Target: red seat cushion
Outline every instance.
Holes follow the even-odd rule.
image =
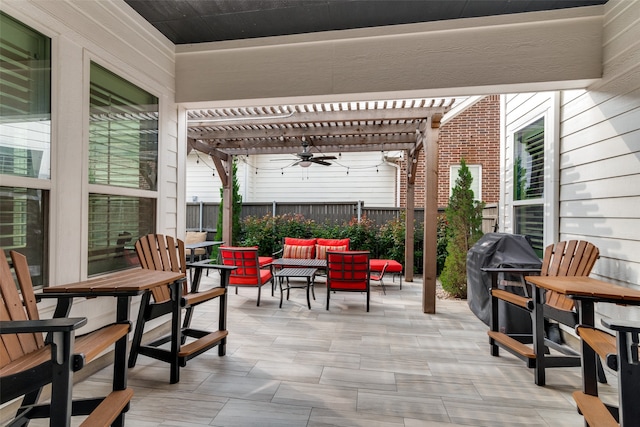
[[[390,263],[387,267],[386,272],[393,273],[400,273],[403,271],[402,264],[394,260],[376,259],[370,259],[370,271],[381,271],[386,263]]]
[[[237,285],[256,286],[258,285],[257,281],[257,277],[238,277],[233,275],[233,272],[229,279],[229,285]],[[272,276],[270,269],[261,269],[260,272],[261,284],[263,284],[270,280]]]

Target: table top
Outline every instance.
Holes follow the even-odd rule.
[[[224,265],[220,264],[216,264],[215,260],[209,259],[199,261],[185,264],[189,267],[202,268],[210,268],[222,270],[234,270],[238,268],[237,266]]]
[[[323,268],[327,266],[326,259],[306,259],[284,258],[279,258],[273,260],[271,264],[278,266],[301,267],[308,267]]]
[[[204,242],[189,243],[185,243],[185,248],[187,249],[191,249],[202,248],[211,246],[220,245],[224,244],[224,241],[202,241]]]
[[[43,293],[75,294],[104,295],[112,295],[120,293],[138,294],[155,287],[170,284],[185,277],[185,274],[178,272],[170,272],[136,268],[117,272],[78,282],[54,286],[43,288]]]
[[[275,273],[275,277],[313,277],[317,270],[317,268],[284,268]]]
[[[637,305],[640,304],[640,291],[622,286],[602,281],[588,277],[564,276],[526,276],[525,280],[533,284],[538,287],[557,292],[577,299],[584,298],[590,298]]]

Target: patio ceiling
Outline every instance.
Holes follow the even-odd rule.
[[[313,154],[325,153],[376,151],[419,150],[422,142],[420,128],[430,118],[432,127],[437,127],[445,114],[461,100],[457,98],[443,98],[313,104],[286,105],[276,106],[189,110],[187,114],[189,149],[194,149],[223,159],[228,155],[288,154],[300,152],[303,139],[308,145]]]
[[[559,9],[604,4],[607,0],[205,0],[124,0],[134,9],[175,44],[185,44],[275,36],[415,23]]]

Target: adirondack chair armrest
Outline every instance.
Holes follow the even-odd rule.
[[[59,318],[39,320],[9,321],[0,321],[0,334],[21,333],[28,333],[41,332],[45,333],[68,332],[77,329],[87,324],[87,319],[83,317],[84,318]]]
[[[70,342],[68,336],[75,330],[87,324],[87,318],[53,318],[55,319],[14,321],[4,321],[0,322],[0,333],[4,334],[15,333],[33,333],[37,332],[50,333],[52,344],[56,350],[51,352],[52,361],[57,364],[61,364],[66,359],[73,356],[70,354],[65,354],[66,343]],[[73,362],[74,370],[80,369],[84,363],[83,358],[75,358]]]

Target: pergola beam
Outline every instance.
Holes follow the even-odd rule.
[[[328,122],[345,123],[354,122],[408,120],[421,119],[439,114],[444,114],[449,108],[448,104],[438,106],[426,107],[346,110],[322,111],[301,112],[295,111],[287,114],[277,115],[245,114],[231,115],[189,120],[187,126],[191,128],[198,127],[240,126],[247,125],[296,125]]]
[[[389,151],[414,149],[415,145],[415,133],[400,135],[369,135],[345,137],[315,138],[309,141],[311,152],[333,153],[342,152]],[[256,139],[252,140],[220,141],[211,142],[201,141],[194,147],[199,151],[207,153],[218,150],[229,155],[285,154],[295,153],[301,151],[301,143],[297,141],[293,142],[289,141],[285,144],[277,139]]]
[[[319,126],[305,127],[292,127],[247,128],[211,130],[189,130],[189,137],[196,139],[207,140],[222,140],[245,139],[272,138],[295,138],[319,136],[328,137],[355,135],[394,134],[407,134],[415,132],[420,123],[413,121],[406,121],[402,123],[366,124],[331,126],[323,124]]]

